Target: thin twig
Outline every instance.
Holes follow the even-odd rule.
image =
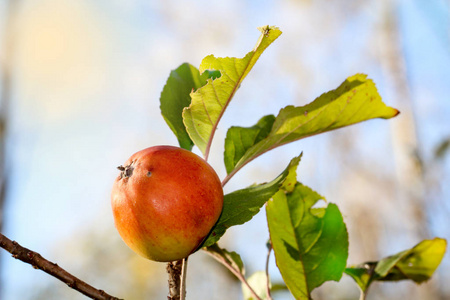
[[[272,249],[272,245],[269,240],[268,244],[267,242],[268,252],[266,262],[265,270],[266,274],[266,280],[267,280],[266,284],[266,288],[267,300],[273,300],[271,296],[270,287],[269,267],[269,260]]]
[[[206,250],[206,254],[207,253],[231,271],[242,283],[248,288],[255,300],[262,300],[257,294],[254,290],[249,284],[245,278],[245,276],[238,270],[237,270],[230,264],[224,259],[222,257],[214,255]]]
[[[180,300],[185,300],[186,294],[186,289],[187,267],[188,257],[187,257],[182,260],[181,278],[180,287]]]
[[[30,250],[7,238],[7,237],[0,233],[0,247],[11,253],[13,257],[31,265],[36,269],[39,269],[45,272],[67,284],[68,286],[92,299],[103,300],[120,300],[119,298],[112,296],[101,290],[95,288],[64,270],[55,263],[49,261],[36,252]]]

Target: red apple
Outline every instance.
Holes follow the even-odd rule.
[[[214,170],[205,160],[193,153],[181,148],[170,146],[156,146],[145,149],[134,154],[119,168],[121,172],[115,181],[112,192],[112,208],[116,227],[125,243],[133,250],[144,257],[157,261],[172,261],[184,258],[195,251],[211,230],[221,214],[223,203],[223,192],[220,180]]]

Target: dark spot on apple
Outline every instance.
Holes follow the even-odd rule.
[[[152,174],[151,171],[148,171],[146,175],[147,177],[151,177]]]

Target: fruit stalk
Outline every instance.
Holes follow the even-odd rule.
[[[185,300],[186,294],[186,281],[187,269],[187,265],[188,257],[187,257],[182,260],[182,271],[181,276],[180,291],[181,295],[180,300]]]

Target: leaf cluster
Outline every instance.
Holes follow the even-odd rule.
[[[268,271],[255,274],[246,279],[244,265],[238,253],[220,248],[217,243],[229,228],[249,221],[265,206],[270,237],[269,249],[274,251],[276,261],[286,286],[296,299],[310,299],[312,290],[330,280],[339,281],[344,272],[356,280],[364,296],[371,282],[410,279],[419,282],[429,279],[444,255],[446,242],[441,239],[423,242],[413,248],[376,262],[365,263],[360,266],[346,268],[349,242],[347,230],[341,212],[336,204],[326,202],[323,197],[297,180],[297,167],[302,159],[300,155],[291,160],[288,166],[272,181],[252,186],[232,192],[224,196],[224,204],[221,216],[209,235],[200,247],[224,265],[243,282],[245,299],[271,299],[270,292],[273,288],[268,277]],[[223,186],[242,168],[257,157],[277,147],[309,137],[375,118],[389,119],[398,115],[399,111],[384,104],[373,81],[363,74],[357,74],[347,78],[335,89],[321,95],[305,106],[285,106],[277,114],[265,115],[252,127],[233,126],[227,130],[224,147],[224,164],[227,174],[222,182]],[[183,64],[171,72],[160,98],[162,115],[178,140],[180,147],[190,150],[196,145],[207,161],[216,129],[226,109],[246,77],[262,54],[282,33],[274,26],[259,27],[261,34],[254,48],[242,58],[228,57],[220,58],[210,55],[202,60],[199,69],[187,63]],[[318,206],[325,201],[325,206]]]

